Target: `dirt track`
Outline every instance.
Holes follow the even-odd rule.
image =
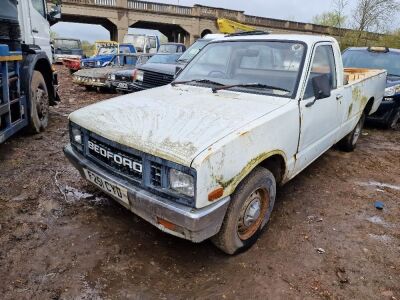
[[[279,191],[278,198],[269,228],[251,250],[234,257],[228,257],[214,248],[210,242],[194,244],[165,234],[134,215],[100,193],[80,178],[78,173],[63,156],[62,148],[68,141],[66,114],[78,108],[113,96],[88,92],[72,85],[70,75],[61,66],[60,71],[62,104],[52,109],[50,126],[45,133],[33,136],[20,134],[0,146],[0,294],[3,299],[182,299],[192,298],[211,299],[400,299],[400,130],[392,131],[370,128],[366,129],[354,153],[345,153],[332,149]],[[376,199],[385,203],[384,211],[379,211],[373,206]],[[64,198],[60,191],[69,191]],[[317,248],[322,248],[324,253],[318,253]]]

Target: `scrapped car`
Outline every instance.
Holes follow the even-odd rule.
[[[136,50],[134,46],[130,44],[123,44],[119,45],[118,43],[114,42],[106,42],[96,42],[97,51],[96,55],[89,58],[83,59],[81,61],[81,69],[88,68],[100,68],[105,66],[113,59],[114,55],[121,53],[130,54],[136,53]]]
[[[367,117],[367,120],[374,122],[383,124],[388,128],[395,128],[400,118],[400,49],[395,49],[383,47],[365,47],[361,48],[353,47],[345,50],[343,54],[343,63],[345,67],[366,68],[375,68],[386,69],[388,73],[384,98],[376,113],[373,114]]]
[[[337,142],[344,151],[351,151],[355,148],[362,129],[365,116],[374,113],[382,101],[386,82],[386,70],[370,70],[344,69],[339,46],[335,39],[327,36],[270,34],[266,35],[243,35],[211,41],[193,59],[170,85],[121,96],[79,109],[69,116],[70,143],[64,149],[64,153],[83,177],[139,216],[167,233],[196,242],[210,238],[215,245],[230,255],[248,248],[255,242],[270,218],[274,205],[277,186],[288,182]],[[344,84],[345,75],[349,81]]]
[[[81,43],[82,42],[78,39],[60,38],[54,38],[52,44],[52,45],[54,49],[54,59],[55,63],[63,63],[64,58],[65,59],[81,59],[83,56],[83,51]]]
[[[163,53],[156,54],[147,61],[147,63],[141,66],[136,70],[134,78],[132,85],[131,83],[132,90],[142,90],[157,87],[171,83],[173,81],[176,71],[176,63],[178,59],[181,55],[180,53],[171,54]]]
[[[181,54],[186,51],[186,47],[184,44],[180,43],[162,43],[159,48],[158,53],[181,53]]]
[[[136,68],[146,63],[154,54],[138,54],[137,57],[136,64],[127,69],[116,71],[109,74],[106,82],[106,86],[110,88],[124,93],[136,91],[135,90],[132,83],[133,83],[137,69]]]
[[[82,69],[78,71],[73,74],[73,82],[79,85],[84,86],[87,90],[91,90],[97,88],[107,88],[111,87],[106,84],[108,75],[118,70],[130,69],[136,65],[137,59],[138,54],[116,54],[113,58],[105,67],[99,68]]]

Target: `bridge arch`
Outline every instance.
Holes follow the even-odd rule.
[[[169,42],[171,42],[188,43],[189,39],[189,33],[183,28],[179,25],[175,24],[166,23],[150,21],[144,21],[140,20],[135,22],[131,25],[128,27],[133,28],[139,28],[157,30],[159,31],[167,37]]]
[[[209,29],[204,29],[201,33],[201,38],[202,38],[208,34],[212,34],[212,31]]]

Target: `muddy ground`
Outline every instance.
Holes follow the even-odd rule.
[[[123,208],[80,178],[78,173],[65,159],[61,149],[68,141],[67,116],[70,111],[115,95],[90,92],[72,85],[70,75],[60,66],[62,104],[51,109],[51,121],[47,132],[37,135],[20,134],[0,146],[0,294],[2,299],[248,299],[400,299],[400,130],[390,131],[373,128],[366,128],[355,153],[344,153],[333,148],[280,190],[270,226],[254,247],[245,253],[232,257],[224,255],[209,242],[194,244],[163,233]],[[378,200],[385,204],[383,211],[377,210],[373,204]]]

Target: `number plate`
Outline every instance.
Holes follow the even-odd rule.
[[[128,84],[126,83],[120,82],[122,83],[118,83],[118,88],[127,89],[128,89]]]
[[[100,189],[109,194],[120,200],[128,205],[129,205],[128,194],[126,189],[107,180],[93,172],[89,170],[85,169],[84,168],[84,172],[87,179],[88,180],[100,188]]]

